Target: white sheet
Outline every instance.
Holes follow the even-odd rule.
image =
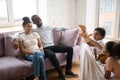
[[[80,80],[107,80],[107,79],[104,78],[104,73],[105,73],[104,69],[104,65],[99,62],[95,60],[94,55],[92,51],[93,51],[92,48],[88,47],[90,46],[85,43],[83,43],[81,47],[80,58]],[[111,77],[112,78],[108,80],[111,80],[120,80],[120,79],[114,76],[114,74],[112,74]]]

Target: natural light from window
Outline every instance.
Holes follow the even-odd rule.
[[[24,16],[32,17],[30,16],[37,13],[36,4],[37,6],[36,1],[37,0],[12,0],[13,4],[12,2],[13,6],[13,11],[14,19],[14,23],[17,23],[21,21]]]
[[[119,16],[115,14],[118,14],[119,12],[118,10],[117,12],[117,7],[118,9],[117,5],[120,5],[118,2],[120,1],[118,0],[119,1],[115,0],[100,0],[99,13],[99,27],[103,27],[106,31],[106,37],[109,38],[116,38],[115,34],[116,35],[117,35],[118,38],[119,30],[115,30],[118,29],[119,25],[116,26],[116,24],[118,21],[117,20],[119,19],[115,19]]]
[[[0,0],[0,24],[7,23],[8,22],[8,18],[7,9],[6,0]]]

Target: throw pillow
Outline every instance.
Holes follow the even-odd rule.
[[[79,29],[67,29],[69,30],[64,30],[62,31],[62,35],[60,40],[60,44],[62,44],[73,47],[77,42],[78,35],[79,31]]]
[[[54,43],[56,45],[58,45],[60,41],[62,30],[60,29],[53,29],[53,33]]]
[[[20,58],[24,58],[24,56],[21,52],[20,54],[19,48],[17,49],[16,50],[13,46],[13,39],[14,41],[13,35],[15,34],[8,34],[10,35],[6,34],[5,35],[5,39],[4,37],[5,45],[5,56],[14,56]]]

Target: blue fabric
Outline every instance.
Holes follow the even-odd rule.
[[[46,80],[45,68],[44,59],[44,53],[42,51],[38,50],[36,50],[33,54],[26,56],[26,60],[31,61],[33,63],[34,73],[35,76],[41,76],[42,78],[42,80]]]

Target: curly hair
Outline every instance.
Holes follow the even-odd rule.
[[[94,31],[99,31],[101,35],[101,36],[105,37],[106,33],[105,29],[100,27],[97,27],[97,29],[96,27]]]

